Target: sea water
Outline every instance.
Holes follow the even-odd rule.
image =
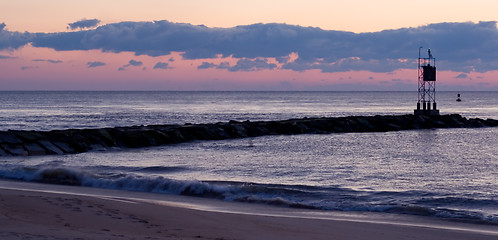
[[[478,128],[474,129],[442,129],[416,130],[376,133],[312,134],[285,136],[273,136],[215,141],[203,141],[140,149],[104,149],[99,151],[59,156],[0,157],[0,177],[6,179],[75,185],[126,190],[185,195],[233,201],[332,211],[367,211],[417,215],[462,221],[498,225],[498,128]],[[0,125],[2,129],[48,130],[71,128],[88,128],[139,125],[225,122],[231,120],[277,120],[308,117],[391,114],[411,114],[416,103],[416,93],[404,92],[0,92]],[[466,117],[493,118],[498,120],[498,94],[494,92],[461,92],[463,102],[456,102],[456,92],[438,93],[438,105],[442,114],[458,113]]]
[[[315,117],[338,117],[343,116],[412,114],[417,102],[417,92],[0,92],[0,130],[46,130],[76,128],[95,128],[140,125],[226,122],[230,120],[284,120],[292,118]],[[498,92],[469,92],[461,93],[462,102],[456,102],[456,92],[440,92],[435,96],[441,114],[458,113],[465,117],[473,117],[498,119]]]

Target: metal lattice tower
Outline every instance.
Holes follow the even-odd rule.
[[[418,67],[418,97],[417,108],[414,112],[415,115],[439,115],[439,111],[437,108],[435,92],[436,78],[436,59],[432,56],[430,48],[428,51],[428,57],[424,58],[420,56],[422,47],[419,48]]]

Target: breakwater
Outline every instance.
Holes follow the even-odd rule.
[[[498,120],[490,119],[485,120],[477,118],[468,119],[456,114],[451,115],[431,116],[417,115],[377,116],[358,116],[327,118],[308,118],[277,121],[246,121],[242,122],[234,121],[206,124],[160,125],[121,127],[94,129],[75,129],[44,131],[30,131],[12,130],[0,132],[0,156],[20,156],[80,153],[95,150],[110,148],[137,148],[179,143],[198,140],[220,140],[234,138],[254,137],[268,135],[314,134],[356,132],[379,132],[422,129],[445,128],[461,128],[494,127],[498,126]]]

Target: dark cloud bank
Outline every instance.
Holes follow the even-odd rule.
[[[217,28],[165,21],[153,22],[123,22],[104,25],[95,29],[82,31],[41,34],[22,33],[6,31],[4,25],[0,25],[0,49],[17,48],[31,42],[36,47],[46,47],[61,51],[68,50],[81,50],[100,49],[107,52],[133,52],[138,55],[161,56],[180,51],[185,59],[207,59],[198,69],[215,68],[231,71],[248,71],[264,69],[276,69],[277,65],[269,62],[267,58],[274,58],[282,64],[281,68],[299,71],[318,69],[324,72],[332,72],[362,70],[377,72],[389,72],[402,68],[414,68],[419,47],[431,48],[433,54],[437,59],[439,69],[468,73],[472,71],[483,72],[498,69],[498,31],[496,22],[437,23],[415,28],[406,28],[368,33],[356,33],[341,31],[323,30],[318,28],[281,24],[257,24],[227,28]],[[209,62],[208,58],[217,58],[231,56],[239,59],[236,65],[226,63],[216,64]],[[297,53],[298,59],[294,61],[289,61],[290,53]],[[164,68],[164,64],[157,67]]]

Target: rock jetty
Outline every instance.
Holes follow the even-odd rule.
[[[236,138],[254,137],[268,135],[317,134],[355,132],[381,132],[420,129],[494,127],[498,126],[498,120],[490,119],[485,120],[476,118],[468,119],[456,114],[450,115],[433,116],[415,115],[379,116],[358,116],[327,118],[308,118],[277,121],[246,121],[242,122],[234,121],[206,124],[160,125],[121,127],[94,129],[75,129],[44,131],[26,131],[16,130],[0,131],[0,156],[21,156],[80,153],[95,150],[114,148],[135,148],[155,146],[201,140],[218,140]]]

